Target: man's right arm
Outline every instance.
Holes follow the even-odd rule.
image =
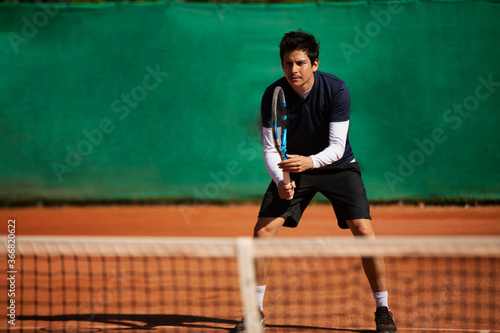
[[[273,142],[272,128],[262,127],[263,139],[263,155],[266,166],[268,171],[274,182],[278,185],[281,180],[283,180],[283,174],[282,170],[277,166],[281,161],[279,154],[274,145]]]

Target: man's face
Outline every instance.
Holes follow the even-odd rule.
[[[283,57],[283,61],[282,65],[283,71],[288,82],[297,93],[303,93],[311,89],[314,83],[314,73],[318,68],[319,61],[317,58],[312,65],[311,62],[305,51],[297,50],[285,53]]]

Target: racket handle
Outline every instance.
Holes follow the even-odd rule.
[[[290,176],[289,172],[283,172],[283,183],[286,185],[290,184]]]

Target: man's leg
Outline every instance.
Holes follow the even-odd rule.
[[[385,275],[385,266],[384,259],[381,255],[376,257],[363,257],[362,262],[363,268],[371,287],[376,303],[377,309],[375,313],[375,319],[378,333],[390,333],[397,332],[397,328],[395,324],[393,315],[389,310],[387,298],[388,298]],[[375,237],[371,222],[371,220],[365,219],[358,219],[354,220],[347,220],[347,223],[354,236],[367,237],[371,238]]]
[[[370,284],[370,286],[373,292],[381,292],[387,290],[385,276],[385,266],[383,257],[363,257],[362,260],[363,268],[366,275]],[[355,220],[348,220],[347,223],[350,229],[354,236],[359,236],[373,238],[375,237],[375,235],[372,227],[371,220],[365,219],[359,219]]]
[[[256,293],[258,306],[261,312],[261,323],[265,326],[263,307],[263,302],[266,285],[266,281],[269,268],[269,259],[260,259],[256,260],[256,280],[257,288]],[[264,218],[260,217],[257,222],[254,229],[254,238],[271,238],[275,236],[285,222],[285,218],[280,217],[276,218]],[[246,331],[244,319],[242,319],[231,332],[242,332]]]
[[[275,218],[264,218],[260,217],[257,222],[254,229],[254,238],[274,238],[284,223],[286,219],[281,217]],[[267,275],[269,268],[269,260],[265,259],[261,259],[256,261],[256,273],[257,275],[256,280],[257,286],[264,286],[266,283]]]

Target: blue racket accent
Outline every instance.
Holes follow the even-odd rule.
[[[283,89],[279,86],[276,86],[273,93],[272,108],[273,134],[274,145],[279,154],[282,161],[287,159],[287,114],[285,97]],[[290,173],[283,171],[283,182],[285,185],[290,184]]]
[[[283,128],[285,129],[282,129],[282,143],[281,148],[283,156],[283,157],[286,161],[287,157],[287,128]],[[283,121],[286,122],[287,118],[286,114],[283,118]],[[285,103],[282,104],[285,106]]]
[[[275,88],[273,96],[273,133],[274,141],[276,148],[279,153],[282,160],[287,160],[287,122],[286,103],[283,89],[279,86]]]

